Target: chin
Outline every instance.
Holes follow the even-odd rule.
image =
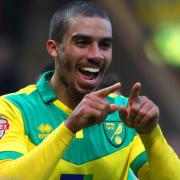
[[[89,88],[85,87],[87,88],[83,87],[79,88],[81,87],[77,88],[76,91],[77,93],[85,95],[94,91],[98,88],[96,87],[87,87]]]
[[[85,95],[94,91],[96,88],[92,88],[94,89],[82,89],[78,91],[80,94],[84,94]]]

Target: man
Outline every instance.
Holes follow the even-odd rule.
[[[0,157],[0,177],[10,179],[48,179],[75,180],[79,179],[106,180],[112,180],[127,179],[132,170],[140,179],[180,179],[180,175],[178,171],[180,167],[180,161],[176,155],[166,142],[157,123],[159,118],[159,108],[151,101],[147,97],[139,95],[141,87],[141,83],[136,83],[132,88],[129,99],[121,96],[110,95],[116,90],[120,88],[119,83],[104,89],[96,91],[96,89],[102,80],[103,76],[110,64],[112,56],[112,32],[110,20],[104,11],[95,4],[87,1],[73,1],[73,3],[67,4],[57,10],[51,21],[49,39],[47,43],[47,49],[49,53],[55,61],[55,71],[44,74],[36,85],[29,86],[15,93],[3,96],[0,103],[1,124]]]

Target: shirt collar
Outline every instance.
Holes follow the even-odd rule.
[[[50,85],[49,86],[48,80],[50,80],[54,72],[55,71],[47,71],[49,72],[45,72],[41,77],[37,83],[36,85],[39,93],[42,99],[45,103],[47,103],[55,99],[57,99],[57,96],[55,92]]]

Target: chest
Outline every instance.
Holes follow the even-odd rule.
[[[64,158],[77,164],[81,164],[99,158],[123,148],[129,144],[133,138],[133,134],[128,132],[128,129],[119,117],[118,112],[114,112],[106,117],[105,121],[100,125],[95,125],[91,127],[83,129],[81,132],[77,133],[76,137],[75,137],[65,153]],[[61,109],[53,105],[45,106],[39,109],[35,109],[32,111],[27,112],[29,113],[24,114],[24,118],[25,132],[30,140],[30,142],[36,145],[40,144],[49,134],[53,132],[53,130],[57,127],[67,119],[69,115]],[[74,158],[72,155],[75,151],[76,155]]]

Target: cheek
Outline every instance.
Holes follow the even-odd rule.
[[[59,59],[59,63],[61,71],[69,71],[70,70],[72,65],[71,61],[71,57],[70,54],[66,53],[66,51],[61,51]]]
[[[111,61],[112,57],[112,49],[110,49],[107,53],[107,55]]]
[[[67,68],[72,70],[70,71],[75,71],[76,66],[79,62],[80,63],[81,60],[85,58],[83,57],[86,57],[86,54],[81,50],[68,50],[70,51],[66,53],[64,57],[64,63],[66,67]]]
[[[112,51],[105,53],[104,56],[106,60],[107,65],[108,67],[111,63],[112,59]]]
[[[71,45],[68,49],[67,53],[70,55],[68,56],[70,56],[74,59],[80,59],[82,57],[86,57],[88,53],[88,48],[80,48],[74,45]]]

